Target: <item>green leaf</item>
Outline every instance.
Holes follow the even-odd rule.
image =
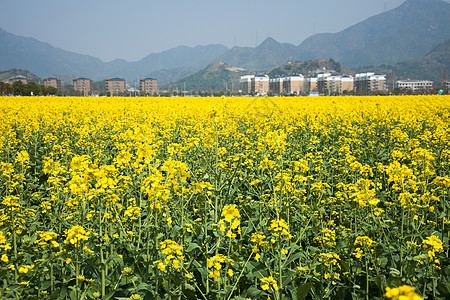
[[[184,286],[185,289],[188,290],[195,292],[196,291],[195,287],[188,283],[185,283]]]
[[[258,298],[262,296],[268,295],[270,295],[265,292],[259,289],[254,287],[249,287],[247,291],[247,297],[254,298]]]
[[[383,291],[386,285],[386,279],[385,275],[378,275],[375,280],[375,283],[381,291]]]
[[[283,271],[283,285],[285,286],[289,284],[295,276],[298,273],[295,271],[290,269],[286,271]]]
[[[102,300],[106,300],[110,299],[114,296],[115,292],[116,291],[113,291],[109,293],[105,295],[106,296],[102,298]]]
[[[206,286],[206,282],[208,279],[208,273],[207,268],[202,266],[198,261],[194,260],[193,263],[193,264],[197,269],[201,275],[202,279],[202,282],[204,286]]]
[[[289,257],[283,265],[283,266],[287,266],[294,261],[300,258],[304,258],[305,257],[304,253],[300,252],[298,252],[293,255]]]
[[[198,249],[202,248],[196,243],[190,243],[188,247],[185,251],[187,253],[188,253],[198,248]]]
[[[135,288],[139,291],[142,290],[144,290],[151,291],[152,289],[150,285],[146,283],[142,282]]]
[[[299,300],[307,299],[306,298],[310,291],[313,286],[313,284],[312,282],[308,282],[304,284],[297,288],[297,296]]]

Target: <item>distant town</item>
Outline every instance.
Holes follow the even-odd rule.
[[[272,78],[265,74],[255,75],[245,75],[240,77],[238,91],[221,91],[217,93],[210,92],[211,96],[224,94],[228,95],[277,96],[362,95],[390,94],[394,93],[407,94],[426,94],[433,93],[438,89],[445,89],[445,93],[449,93],[450,83],[445,77],[436,87],[432,80],[399,80],[395,81],[384,74],[376,74],[372,72],[355,74],[355,76],[345,75],[340,75],[324,72],[315,76],[306,77],[301,74],[295,74],[280,76]],[[43,83],[41,88],[28,77],[21,75],[16,75],[3,82],[0,82],[0,95],[12,94],[17,95],[62,95],[91,96],[192,96],[200,94],[203,96],[208,95],[208,91],[194,93],[183,90],[170,90],[158,91],[158,79],[152,78],[140,78],[139,83],[139,88],[127,85],[126,80],[122,78],[107,78],[104,82],[105,93],[100,94],[95,90],[93,80],[89,78],[72,78],[72,90],[64,93],[60,78],[52,77],[43,78]],[[31,84],[35,88],[23,88]],[[20,88],[24,92],[17,92]]]

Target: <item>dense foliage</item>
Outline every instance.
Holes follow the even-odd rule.
[[[55,88],[50,86],[48,87],[32,82],[25,84],[20,81],[15,81],[12,85],[7,83],[0,82],[0,96],[6,95],[27,96],[34,95],[36,96],[41,95],[54,95],[58,94],[58,90]]]
[[[444,299],[450,297],[449,266],[450,96],[392,96],[388,97],[188,98],[113,98],[0,97],[1,124],[0,129],[0,257],[1,296],[10,299],[86,299],[124,297],[131,299],[325,299],[378,299],[384,297],[395,299],[402,295],[412,298]]]

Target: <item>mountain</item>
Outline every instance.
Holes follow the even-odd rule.
[[[224,63],[216,63],[209,65],[205,68],[194,74],[190,75],[170,84],[172,88],[177,87],[182,90],[184,89],[188,91],[221,91],[226,89],[231,90],[237,90],[240,77],[241,76],[248,73],[248,71],[244,69],[235,67]]]
[[[329,57],[349,67],[367,65],[392,64],[411,59],[425,54],[438,44],[450,38],[450,4],[441,0],[407,0],[401,5],[394,9],[369,18],[338,33],[328,33],[316,34],[303,41],[298,47],[298,60],[308,60]]]
[[[275,67],[295,59],[297,52],[296,46],[286,43],[280,43],[272,38],[268,38],[255,48],[247,47],[240,47],[236,46],[217,58],[215,62],[222,62],[254,71],[262,71],[269,70]]]
[[[17,68],[29,70],[37,75],[42,77],[54,74],[64,74],[83,75],[98,78],[104,74],[108,74],[110,70],[106,64],[99,59],[88,55],[82,55],[72,52],[56,48],[47,43],[41,42],[33,38],[27,37],[17,36],[7,32],[0,28],[0,61],[0,69],[8,69]]]
[[[136,64],[140,65],[142,69],[149,70],[169,69],[177,68],[181,66],[189,66],[201,68],[224,53],[229,50],[226,46],[218,44],[214,45],[200,46],[192,47],[181,46],[155,54],[151,54],[138,61]]]
[[[165,69],[161,69],[151,72],[147,77],[153,78],[157,78],[158,80],[158,84],[160,85],[164,85],[178,80],[192,74],[196,73],[198,70],[198,68],[192,67],[181,67],[179,68]]]
[[[116,60],[107,64],[114,69],[112,76],[117,77],[123,77],[134,80],[138,77],[155,77],[153,72],[161,71],[172,80],[181,78],[186,75],[191,74],[199,70],[219,56],[229,50],[226,46],[218,44],[199,46],[193,47],[181,46],[160,52],[151,54],[136,62],[127,62],[123,60]],[[189,70],[189,74],[185,72]]]
[[[380,74],[389,74],[391,71],[394,75],[396,80],[403,80],[407,79],[418,80],[433,80],[435,84],[439,84],[442,80],[443,71],[450,72],[450,39],[440,44],[427,54],[410,60],[393,65],[388,65],[370,66],[360,67],[355,70],[358,72],[364,72],[371,71]]]
[[[228,48],[222,45],[212,45],[191,47],[181,46],[158,53],[149,55],[136,62],[128,62],[122,59],[117,59],[107,63],[95,57],[79,54],[54,47],[49,44],[37,40],[33,38],[18,36],[7,32],[0,27],[0,70],[15,68],[27,69],[41,77],[55,75],[67,75],[89,77],[95,80],[100,80],[110,77],[122,77],[128,80],[135,80],[139,77],[146,77],[156,70],[163,69],[174,70],[175,74],[180,72],[177,68],[191,68],[192,73],[200,69],[220,55],[226,52]],[[172,75],[172,78],[177,78],[176,75]],[[185,73],[181,72],[182,75],[186,75]]]
[[[403,4],[396,8],[364,20],[340,32],[316,34],[306,39],[298,46],[287,43],[280,43],[270,37],[256,47],[234,47],[230,49],[222,45],[212,45],[192,47],[181,46],[158,53],[151,54],[134,63],[121,59],[105,62],[95,57],[64,50],[32,38],[13,35],[0,28],[0,70],[16,68],[29,70],[40,77],[49,76],[89,77],[95,80],[102,80],[108,77],[121,77],[133,82],[140,77],[161,77],[162,83],[174,81],[200,70],[206,65],[219,62],[253,71],[267,71],[291,61],[308,61],[317,59],[330,58],[344,66],[355,67],[386,64],[390,65],[411,60],[426,54],[439,44],[450,38],[450,3],[440,0],[406,0]]]
[[[316,59],[318,60],[303,61],[299,61],[289,62],[270,71],[268,74],[271,78],[283,75],[296,74],[301,74],[305,76],[313,76],[324,72],[336,74],[352,75],[356,73],[353,70],[343,67],[337,62],[332,59]]]
[[[443,71],[450,72],[450,39],[439,45],[425,55],[406,62],[400,63],[395,66],[396,72],[395,70],[396,77],[403,79],[425,79],[432,80],[436,83],[442,82],[442,75]]]

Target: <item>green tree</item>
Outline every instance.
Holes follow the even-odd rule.
[[[12,84],[13,90],[13,94],[17,96],[29,95],[30,94],[27,85],[24,84],[20,81],[16,81]]]
[[[43,92],[42,86],[34,82],[30,82],[27,84],[28,90],[27,96],[28,95],[33,95],[38,96],[36,95],[41,95],[45,94]]]
[[[13,93],[13,87],[7,83],[6,83],[0,81],[0,95],[8,95]]]
[[[50,86],[46,88],[46,93],[44,94],[49,95],[57,95],[58,93],[58,89],[57,89],[53,87]]]

